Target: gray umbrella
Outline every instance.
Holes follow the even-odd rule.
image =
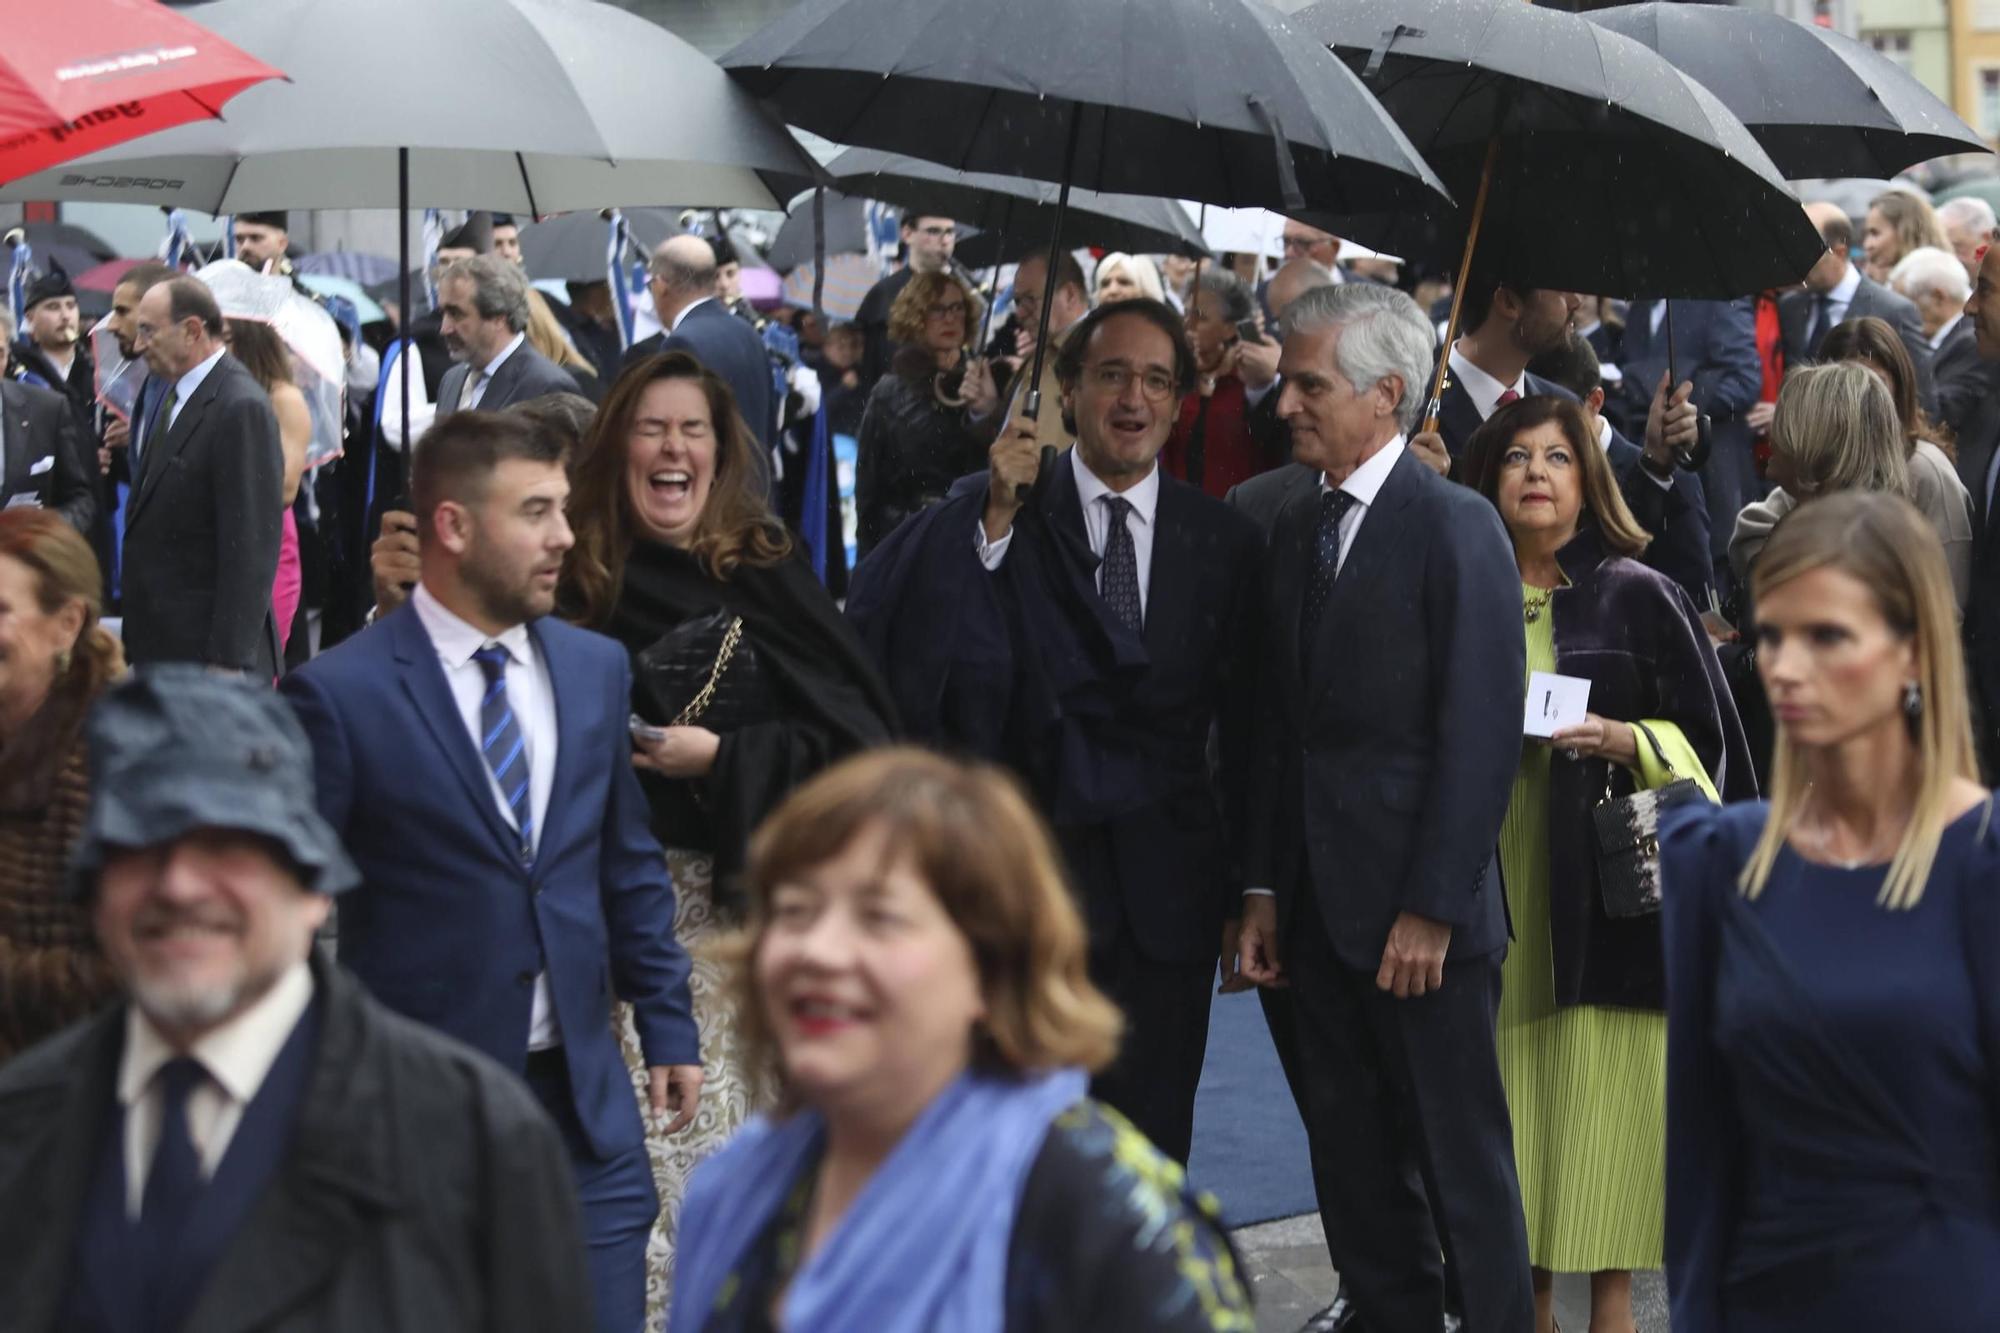
[[[848,194],[866,196],[911,211],[951,218],[985,233],[975,241],[957,246],[956,258],[974,268],[1017,259],[1046,246],[1053,225],[1059,185],[994,174],[961,172],[916,158],[859,148],[847,150],[825,167]],[[1177,201],[1162,198],[1072,189],[1065,233],[1076,244],[1137,253],[1172,252],[1200,258],[1209,254],[1192,219]]]
[[[609,220],[601,210],[580,210],[522,225],[520,230],[523,264],[534,278],[571,281],[594,281],[606,279]],[[632,243],[640,254],[648,254],[661,243],[681,230],[678,209],[648,207],[623,210]]]
[[[582,208],[692,202],[720,206],[778,207],[813,177],[811,158],[707,57],[662,27],[607,3],[529,0],[214,0],[197,11],[204,27],[289,74],[236,97],[223,120],[183,125],[9,184],[0,200],[58,199],[182,205],[220,214],[247,210],[416,206],[492,208],[528,215]],[[408,149],[408,198],[399,196],[400,149]]]
[[[824,200],[826,235],[823,252],[828,255],[847,253],[866,253],[868,247],[867,200],[828,190]],[[773,268],[783,272],[814,261],[816,240],[812,201],[810,197],[794,205],[766,255]]]

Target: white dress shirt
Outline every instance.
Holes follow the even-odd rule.
[[[1964,316],[1961,311],[1941,326],[1935,334],[1928,340],[1930,346],[1934,351],[1940,349],[1943,343],[1962,320]]]
[[[1846,319],[1849,307],[1859,287],[1862,276],[1860,269],[1850,262],[1845,275],[1826,296],[1828,306],[1827,329],[1831,329]]]
[[[507,648],[510,658],[503,675],[509,705],[522,734],[530,775],[531,842],[537,845],[544,829],[556,765],[558,734],[553,687],[548,669],[525,625],[517,625],[496,636],[489,636],[452,613],[420,582],[410,600],[434,648],[474,749],[488,774],[490,795],[508,824],[517,828],[512,808],[485,760],[482,748],[481,706],[487,687],[484,669],[472,656],[489,642]],[[535,978],[528,1043],[529,1050],[546,1049],[560,1042],[545,971]]]
[[[197,390],[225,353],[227,348],[218,347],[212,354],[180,377],[175,385],[172,411],[166,420],[166,429],[170,430]]]
[[[1074,445],[1066,453],[1075,478],[1086,532],[1093,553],[1102,561],[1110,534],[1110,510],[1101,500],[1110,495],[1120,495],[1133,506],[1125,522],[1133,540],[1142,620],[1149,602],[1150,570],[1160,478],[1157,462],[1145,478],[1121,493],[1115,492],[1086,467]],[[997,570],[1003,562],[1015,531],[1011,528],[996,541],[988,543],[982,522],[975,525],[976,547],[983,565],[989,570]],[[1097,573],[1098,588],[1102,590],[1103,569],[1101,563]]]
[[[285,971],[269,990],[241,1013],[199,1039],[187,1053],[199,1062],[206,1074],[189,1092],[186,1113],[188,1128],[204,1180],[212,1177],[222,1160],[245,1111],[311,1001],[314,988],[310,970],[302,959]],[[159,1141],[163,1117],[162,1092],[156,1075],[178,1054],[134,1004],[127,1008],[125,1041],[117,1078],[117,1095],[125,1114],[123,1134],[127,1217],[136,1220],[140,1214],[146,1182]]]
[[[505,362],[525,341],[525,332],[516,334],[492,359],[485,367],[478,369],[468,369],[467,381],[461,405],[463,411],[477,408],[493,377]]]
[[[1517,376],[1513,384],[1504,384],[1474,364],[1460,353],[1458,342],[1454,343],[1448,355],[1451,376],[1466,393],[1482,421],[1490,417],[1497,407],[1499,397],[1510,389],[1519,396],[1526,396],[1525,373]]]

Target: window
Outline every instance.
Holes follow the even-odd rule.
[[[1874,49],[1905,70],[1909,70],[1911,63],[1911,34],[1907,31],[1884,31],[1867,34],[1865,41]]]
[[[2000,0],[1974,0],[1973,9],[1973,28],[1984,30],[2000,29]]]
[[[1978,69],[1978,97],[1976,109],[1977,127],[1983,135],[1991,136],[2000,132],[2000,67],[1984,66]]]

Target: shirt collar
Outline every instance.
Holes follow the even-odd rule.
[[[1861,283],[1862,274],[1858,266],[1850,261],[1845,275],[1826,295],[1831,305],[1844,306],[1850,303]]]
[[[476,652],[491,641],[507,649],[514,662],[525,664],[531,661],[531,639],[526,625],[516,625],[497,635],[488,635],[450,610],[420,581],[412,596],[412,606],[446,669],[456,669],[471,661]]]
[[[176,383],[174,392],[177,405],[184,405],[190,401],[193,395],[226,352],[226,348],[219,347],[207,357],[181,376]]]
[[[1600,414],[1595,417],[1597,441],[1608,453],[1614,433],[1612,425],[1608,418]]]
[[[315,988],[309,967],[302,959],[287,969],[265,994],[236,1016],[199,1038],[187,1053],[200,1063],[208,1077],[221,1086],[232,1100],[242,1105],[252,1100],[311,1000]],[[135,1003],[127,1006],[126,1036],[117,1085],[119,1102],[128,1108],[145,1093],[161,1067],[179,1053],[158,1031]]]
[[[525,341],[525,331],[514,334],[511,339],[493,358],[486,366],[474,373],[490,380],[507,360]]]
[[[1938,350],[1964,317],[1962,310],[1946,322],[1928,342],[1933,350]]]
[[[1117,494],[1130,503],[1135,517],[1149,525],[1153,524],[1160,487],[1158,461],[1144,479],[1122,492],[1114,492],[1084,464],[1078,447],[1073,445],[1068,451],[1078,490],[1080,504],[1086,513],[1104,495]]]
[[[715,298],[704,296],[690,303],[679,311],[672,322],[669,333],[677,332],[690,313],[703,304],[714,302]]]
[[[1525,396],[1525,372],[1511,385],[1503,383],[1474,364],[1460,353],[1458,342],[1454,342],[1449,354],[1450,370],[1472,402],[1482,420],[1491,416],[1501,395],[1511,388],[1519,396]]]
[[[1406,449],[1405,436],[1398,434],[1362,464],[1338,488],[1353,497],[1364,508],[1373,506],[1381,488]],[[1322,492],[1332,489],[1323,472],[1320,484]]]

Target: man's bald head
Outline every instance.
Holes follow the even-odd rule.
[[[1267,285],[1266,302],[1275,319],[1282,321],[1286,310],[1300,295],[1316,288],[1335,285],[1335,280],[1330,270],[1313,259],[1301,256],[1289,259],[1278,268]]]
[[[699,235],[684,233],[669,238],[656,249],[649,263],[649,285],[656,312],[662,324],[670,328],[675,317],[684,309],[700,300],[713,296],[716,288],[718,265],[714,249]]]
[[[1806,276],[1804,282],[1808,290],[1818,294],[1829,292],[1845,278],[1850,264],[1850,252],[1854,237],[1852,221],[1840,206],[1829,201],[1820,201],[1805,205],[1806,217],[1819,233],[1828,251]]]

